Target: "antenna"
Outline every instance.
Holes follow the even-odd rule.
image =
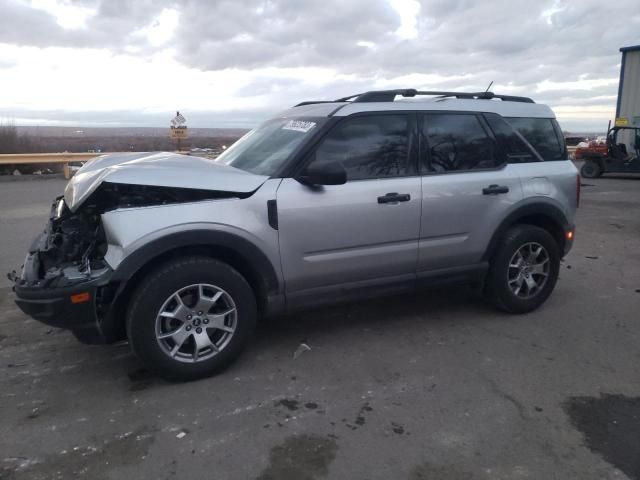
[[[492,85],[493,85],[494,81],[492,80],[489,85],[485,91],[485,93],[488,92]]]

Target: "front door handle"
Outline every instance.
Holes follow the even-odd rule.
[[[400,194],[395,192],[393,193],[388,193],[384,196],[376,197],[379,204],[393,203],[402,202],[406,202],[410,200],[410,194]]]
[[[509,192],[509,187],[507,186],[503,186],[495,184],[492,184],[487,187],[483,188],[482,193],[485,195],[489,195],[504,194]]]

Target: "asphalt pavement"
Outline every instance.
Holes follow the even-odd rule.
[[[0,289],[0,479],[86,478],[91,479],[151,478],[238,479],[473,479],[640,479],[640,178],[603,178],[585,181],[574,248],[562,264],[560,279],[552,298],[538,311],[518,317],[497,313],[473,292],[459,287],[302,313],[261,323],[252,343],[238,362],[220,376],[185,384],[169,384],[145,372],[125,344],[113,346],[82,346],[69,333],[31,321],[15,307],[9,288]],[[20,264],[29,242],[42,226],[52,199],[63,190],[63,180],[0,182],[0,235],[2,239],[0,266],[4,271]],[[294,359],[301,342],[310,346]]]

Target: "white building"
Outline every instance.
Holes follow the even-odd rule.
[[[622,55],[619,87],[616,111],[616,118],[626,118],[629,124],[640,127],[640,45],[636,45],[620,48]],[[633,141],[633,136],[630,131],[620,135],[618,139],[629,145]]]

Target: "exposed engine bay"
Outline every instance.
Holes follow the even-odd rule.
[[[60,288],[70,286],[97,277],[110,268],[104,259],[107,249],[107,240],[101,224],[101,215],[112,210],[194,202],[227,198],[240,198],[251,195],[198,189],[143,185],[122,184],[103,182],[76,211],[72,212],[67,206],[63,197],[58,197],[52,206],[50,218],[44,231],[31,245],[20,280],[14,273],[14,279],[24,285],[37,286],[47,288]]]

